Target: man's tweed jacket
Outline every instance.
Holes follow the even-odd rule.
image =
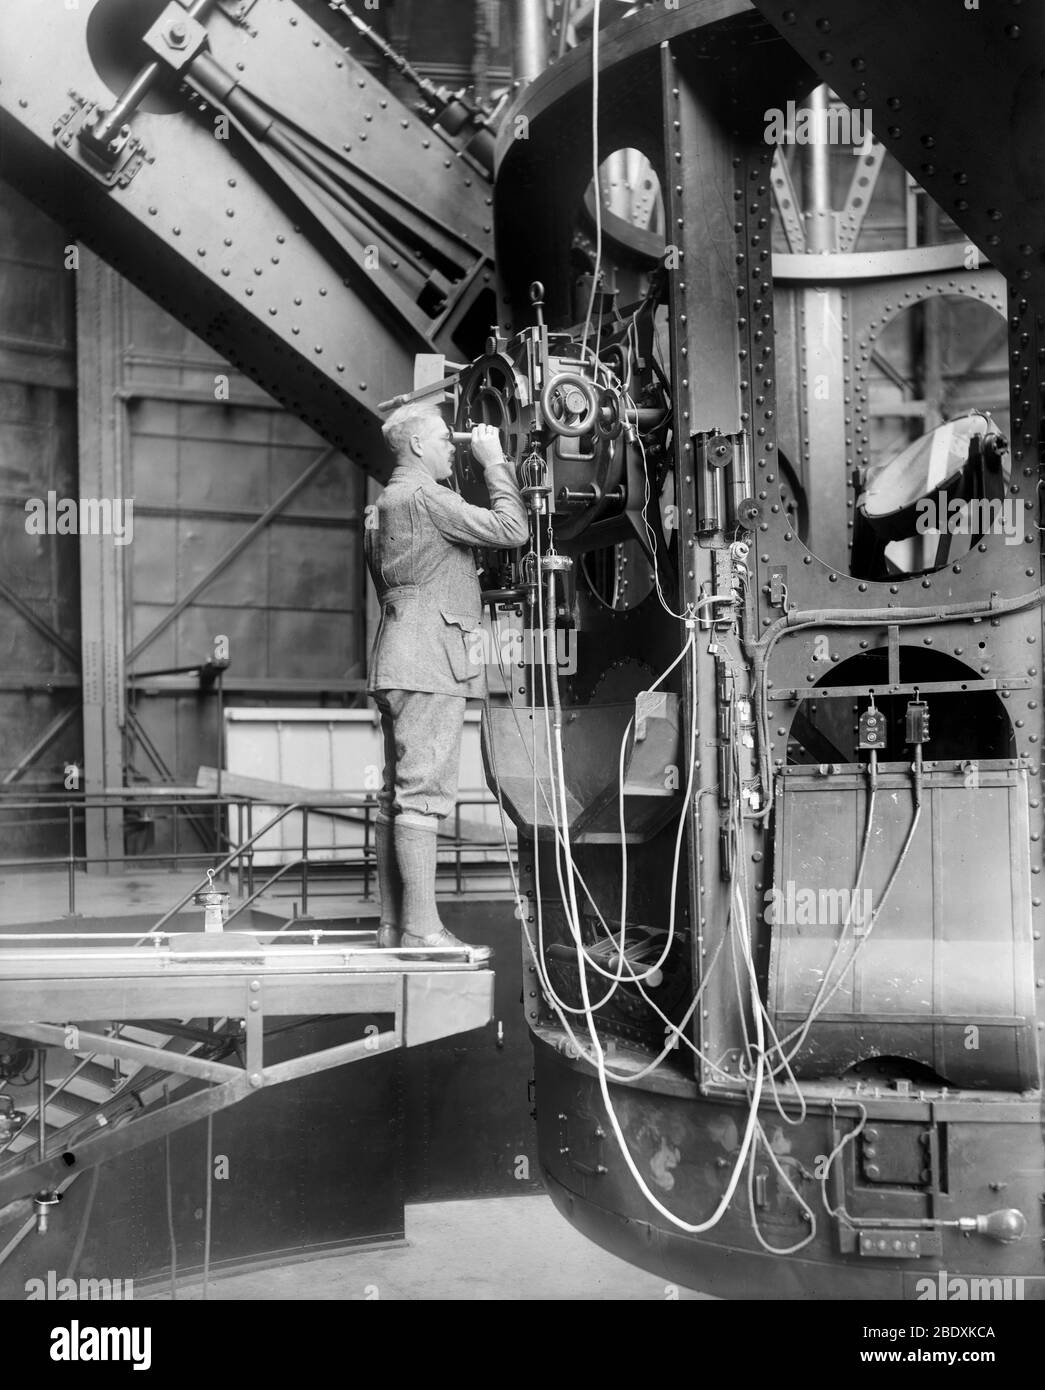
[[[469,505],[456,493],[437,483],[421,463],[398,463],[376,506],[369,510],[364,542],[367,562],[381,606],[381,618],[369,665],[368,690],[397,689],[480,698],[487,694],[485,663],[476,635],[481,624],[481,599],[472,547],[516,548],[528,537],[527,517],[508,462],[489,466],[484,473],[492,508]]]

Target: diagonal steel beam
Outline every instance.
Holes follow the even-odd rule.
[[[806,233],[800,204],[789,165],[782,149],[778,147],[774,152],[771,174],[771,182],[777,209],[788,245],[789,252],[802,255],[806,250]]]
[[[100,1129],[51,1158],[38,1162],[35,1149],[21,1155],[13,1162],[4,1166],[0,1179],[0,1207],[33,1190],[55,1187],[69,1177],[71,1167],[80,1172],[134,1149],[238,1102],[255,1093],[244,1076],[189,1096],[139,1118],[129,1120],[115,1129]]]
[[[839,249],[847,254],[854,250],[870,206],[885,159],[885,147],[876,139],[867,154],[859,152],[840,221]]]
[[[128,654],[126,661],[128,667],[206,590],[275,518],[281,514],[293,499],[327,464],[339,451],[332,447],[323,451],[247,530],[211,568],[164,616],[152,631],[142,638]]]
[[[40,1162],[34,1147],[3,1167],[0,1177],[0,1208],[31,1191],[55,1186],[69,1178],[71,1167],[77,1174],[143,1145],[258,1093],[258,1084],[252,1085],[248,1074],[242,1072],[234,1078],[136,1118],[129,1119],[116,1129],[91,1132],[80,1141],[72,1140],[62,1152]],[[394,1029],[280,1063],[268,1069],[263,1080],[269,1087],[378,1055],[403,1045],[401,1014]]]
[[[81,706],[76,703],[56,715],[35,742],[3,777],[3,785],[15,783],[33,763],[81,712]]]
[[[84,1050],[95,1054],[115,1056],[143,1065],[155,1066],[171,1072],[209,1081],[228,1081],[244,1075],[241,1068],[206,1060],[190,1054],[177,1053],[165,1048],[137,1043],[115,1036],[108,1037],[78,1028],[78,1039]],[[50,1047],[64,1047],[65,1028],[40,1022],[20,1024],[20,1035]]]
[[[12,589],[2,580],[0,580],[0,596],[5,600],[52,645],[70,660],[78,670],[80,664],[79,652],[69,644]]]

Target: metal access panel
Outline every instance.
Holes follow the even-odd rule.
[[[870,799],[866,776],[855,771],[824,775],[788,768],[781,775],[776,843],[769,996],[774,1025],[781,1037],[804,1024],[817,999],[825,971],[831,972],[820,1011],[792,1065],[800,1078],[837,1076],[859,1062],[885,1056],[919,1062],[954,1086],[1021,1091],[1039,1085],[1033,989],[1027,771],[1000,761],[980,764],[974,776],[926,763],[921,816],[906,859],[885,896],[914,816],[912,777],[900,767],[880,773],[862,884],[855,880]],[[989,864],[1009,864],[1009,874],[988,874]]]

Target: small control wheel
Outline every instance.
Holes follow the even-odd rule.
[[[598,395],[598,409],[595,424],[597,434],[601,437],[613,441],[623,433],[624,422],[622,415],[620,400],[616,392],[610,388],[604,388]]]
[[[592,384],[578,373],[562,372],[550,378],[545,385],[541,394],[540,404],[545,424],[554,433],[567,438],[577,438],[591,431],[598,415],[598,404]],[[573,423],[568,423],[568,416],[578,417]]]

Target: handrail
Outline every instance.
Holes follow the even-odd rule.
[[[222,862],[212,870],[214,877],[223,872],[264,835],[281,822],[287,815],[304,809],[304,804],[296,802],[284,809],[246,841],[229,853]],[[168,921],[197,894],[205,890],[211,880],[208,874],[192,889],[151,928],[140,940],[144,941]]]
[[[277,881],[283,877],[285,873],[305,862],[301,858],[288,861],[282,866],[244,901],[231,911],[225,921],[225,925],[234,920],[236,916],[250,906]]]
[[[0,796],[0,812],[44,809],[61,813],[37,823],[45,825],[67,823],[68,853],[51,859],[0,860],[0,868],[66,865],[69,880],[69,913],[75,916],[75,871],[78,864],[105,863],[148,859],[181,862],[215,858],[215,854],[170,852],[153,856],[78,856],[75,852],[75,813],[99,806],[111,809],[145,807],[150,809],[181,808],[203,805],[238,809],[247,808],[249,832],[252,828],[254,806],[279,807],[277,814],[237,845],[144,934],[126,933],[136,947],[162,933],[165,925],[218,875],[246,860],[250,895],[232,911],[226,921],[232,921],[292,870],[302,868],[302,904],[307,913],[309,857],[308,850],[308,814],[361,809],[363,815],[344,817],[363,826],[362,858],[365,888],[369,893],[371,855],[376,852],[371,838],[372,814],[377,808],[376,798],[365,795],[348,801],[343,793],[335,801],[322,796],[302,798],[288,805],[252,796],[207,794],[172,797],[136,796],[133,788],[123,794],[101,793],[79,796],[45,794],[33,801],[12,802]],[[285,862],[257,888],[253,889],[253,856],[256,843],[294,813],[303,815],[301,855]],[[41,1105],[38,1101],[19,1130],[0,1145],[1,1157],[35,1119],[44,1150],[51,1140],[78,1124],[75,1118],[49,1136],[46,1132],[46,1107],[101,1054],[93,1053],[85,1056],[47,1095]],[[454,811],[455,891],[462,891],[461,805],[496,805],[495,798],[488,796],[459,797]],[[474,842],[475,849],[499,847],[500,841]],[[285,933],[293,918],[272,934]],[[114,1029],[116,1037],[122,1033],[123,1024]]]
[[[96,1053],[85,1058],[75,1067],[54,1087],[46,1098],[46,1103],[51,1101],[56,1096],[62,1093],[69,1085],[91,1061]],[[3,1155],[18,1136],[28,1129],[30,1123],[40,1115],[40,1107],[38,1102],[31,1114],[27,1115],[25,1123],[16,1131],[0,1144],[0,1155]]]

